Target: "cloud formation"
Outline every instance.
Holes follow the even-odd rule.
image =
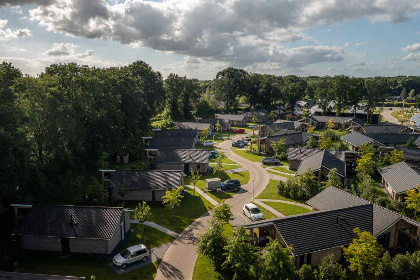
[[[414,43],[414,44],[401,48],[402,51],[407,52],[413,52],[420,51],[420,43]]]
[[[17,29],[13,30],[9,28],[4,29],[8,22],[7,20],[0,20],[0,41],[6,41],[8,40],[32,36],[32,35],[29,29],[26,28],[22,29]]]
[[[0,0],[0,6],[4,6],[8,5],[13,6],[17,6],[30,4],[43,5],[48,5],[53,3],[55,1],[53,0]]]
[[[75,49],[76,47],[74,44],[70,43],[54,43],[51,49],[48,50],[44,52],[44,55],[49,56],[62,56],[71,55],[75,53]]]

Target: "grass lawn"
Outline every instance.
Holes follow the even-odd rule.
[[[175,238],[160,231],[152,227],[146,226],[145,224],[144,235],[144,239],[143,244],[145,244],[147,248],[151,248],[159,246],[173,241]],[[139,224],[131,224],[132,229],[133,231],[129,237],[128,240],[126,247],[128,247],[136,245],[141,244],[140,239],[141,241],[140,228]]]
[[[214,206],[201,196],[199,194],[193,195],[193,190],[187,189],[184,197],[179,208],[175,209],[175,220],[173,220],[171,215],[171,211],[162,204],[161,203],[149,204],[152,213],[150,221],[172,230],[178,233],[180,233],[195,220],[202,215],[214,207]],[[133,208],[136,206],[130,206],[126,205],[127,208]]]
[[[271,169],[276,170],[286,173],[291,174],[295,174],[296,172],[292,170],[290,170],[283,166],[278,166],[280,167],[275,167]]]
[[[214,270],[211,263],[209,259],[200,253],[196,261],[192,279],[218,280],[222,280],[229,279]]]
[[[277,191],[277,186],[279,182],[275,180],[270,180],[269,184],[267,186],[263,191],[263,192],[256,197],[258,199],[275,199],[289,201],[295,202],[299,202],[299,201],[288,198],[278,194]]]
[[[398,110],[391,113],[391,115],[395,117],[398,121],[402,123],[406,122],[410,119],[412,115],[416,113],[414,110],[412,114],[411,110]]]
[[[260,210],[264,216],[265,219],[269,219],[276,218],[278,217],[272,213],[265,208],[260,204],[254,201],[253,202],[256,206],[257,204],[257,206]]]
[[[222,162],[223,163],[233,164],[237,164],[236,162],[226,157],[225,157]],[[210,163],[215,163],[215,159],[210,159]]]
[[[267,172],[273,174],[287,178],[292,178],[296,177],[294,175],[290,175],[284,174],[278,172],[272,171],[267,169]]]
[[[236,169],[242,167],[241,165],[237,164],[222,164],[225,166],[223,167],[227,169],[226,170]],[[212,166],[214,166],[218,163],[213,162],[209,164]]]
[[[253,162],[261,162],[264,156],[255,154],[250,152],[247,150],[231,148],[231,149],[234,153],[247,159]]]
[[[310,212],[312,211],[309,209],[294,205],[278,202],[276,202],[264,201],[264,203],[283,214],[286,216],[294,215],[299,214]]]
[[[18,272],[34,273],[38,274],[59,275],[84,277],[89,280],[93,274],[98,280],[111,280],[115,279],[120,280],[152,280],[157,272],[158,262],[152,263],[140,269],[121,275],[116,274],[108,264],[112,260],[100,260],[92,258],[78,258],[60,259],[52,257],[45,257],[38,256],[34,257],[25,257],[19,260],[15,264],[15,271]]]

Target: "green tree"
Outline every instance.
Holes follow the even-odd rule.
[[[272,144],[272,148],[275,154],[275,157],[280,159],[282,160],[286,158],[287,156],[287,151],[286,144],[284,139],[280,139]]]
[[[297,178],[297,183],[300,189],[302,189],[305,193],[307,198],[313,197],[315,195],[320,191],[320,188],[314,174],[308,169],[302,174],[298,177]]]
[[[384,255],[382,257],[376,272],[375,275],[380,276],[389,277],[389,279],[392,275],[393,270],[392,263],[392,259],[388,251],[385,251]]]
[[[309,136],[308,140],[305,145],[305,148],[318,148],[318,142],[314,136]]]
[[[288,75],[283,78],[282,88],[282,92],[284,93],[285,102],[286,100],[292,113],[294,109],[297,101],[298,101],[304,96],[307,85],[305,81],[302,79],[294,75]]]
[[[216,131],[220,132],[222,128],[220,124],[219,120],[218,120],[215,125],[215,127]]]
[[[322,259],[320,264],[315,272],[315,278],[318,280],[345,280],[346,278],[346,269],[344,268],[334,260],[334,256],[333,254],[329,254]]]
[[[300,280],[316,280],[314,273],[314,272],[312,269],[311,265],[307,264],[303,264],[297,272],[297,279]]]
[[[224,225],[220,220],[210,219],[210,224],[207,230],[203,234],[199,236],[199,241],[197,247],[199,252],[201,253],[209,259],[216,270],[220,270],[225,260],[225,248],[227,244],[227,237],[224,231]]]
[[[334,129],[335,125],[332,119],[333,118],[329,118],[326,124],[326,128],[330,130],[333,129]]]
[[[411,89],[409,93],[409,98],[412,99],[416,96],[416,90],[415,89]]]
[[[228,239],[227,245],[225,247],[225,253],[226,259],[222,266],[224,270],[233,276],[232,278],[233,280],[246,279],[253,279],[251,266],[257,259],[257,255],[254,248],[251,243],[251,238],[246,235],[246,232],[243,226],[239,226],[234,232],[232,237]]]
[[[399,151],[395,149],[394,150],[390,152],[390,154],[389,161],[391,165],[394,164],[404,161],[405,161],[404,154],[404,152],[403,151]]]
[[[365,79],[365,85],[367,90],[367,94],[364,99],[366,100],[367,123],[371,123],[372,121],[372,115],[374,111],[378,101],[386,94],[389,88],[389,86],[388,82],[385,78],[379,77],[371,77],[373,78],[369,78]]]
[[[134,212],[134,217],[136,221],[137,219],[140,229],[140,235],[141,239],[140,240],[142,244],[144,240],[144,231],[145,227],[144,222],[145,222],[150,219],[150,218],[152,214],[150,206],[149,207],[145,201],[142,201],[144,202],[138,204],[135,209]]]
[[[223,163],[226,156],[223,151],[219,151],[215,159],[216,166],[215,164],[213,167],[213,172],[218,174],[219,178],[224,169]]]
[[[238,69],[231,67],[229,67],[217,73],[216,77],[213,81],[212,86],[214,90],[216,96],[219,100],[224,102],[226,111],[232,109],[235,105],[235,101],[237,97],[244,93],[247,89],[247,84],[248,82],[247,77],[248,73],[242,69]]]
[[[372,176],[374,173],[376,169],[377,163],[376,164],[375,149],[371,145],[364,143],[359,149],[359,155],[357,161],[356,172],[359,172],[358,176],[362,176],[367,175]]]
[[[338,116],[342,113],[345,108],[346,107],[349,94],[350,80],[351,79],[347,76],[342,75],[338,75],[331,78],[331,82],[330,93],[335,103],[335,107],[336,115]]]
[[[222,223],[229,223],[234,218],[229,205],[224,203],[222,203],[214,209],[213,208],[212,215],[213,219],[214,219]]]
[[[376,239],[370,232],[366,231],[362,232],[359,228],[355,228],[354,231],[357,234],[358,238],[353,239],[353,242],[347,248],[343,247],[343,252],[344,256],[349,263],[349,269],[358,273],[359,276],[364,277],[368,275],[372,275],[376,272],[381,261],[381,255],[384,250],[380,244],[378,244]]]
[[[333,146],[333,142],[331,138],[324,135],[321,135],[318,141],[320,150],[321,149],[327,149],[327,150],[332,148]]]
[[[419,184],[416,185],[416,189],[407,190],[405,200],[407,204],[407,208],[409,209],[413,209],[415,213],[416,218],[417,218],[417,214],[420,210],[420,186]]]
[[[197,185],[197,183],[200,179],[201,177],[201,173],[200,175],[198,168],[196,172],[194,172],[191,168],[190,182],[193,184],[194,188],[194,196],[195,194],[195,189]]]
[[[404,147],[412,149],[415,149],[416,148],[415,139],[412,137],[410,137],[407,141],[407,142],[404,146]]]
[[[325,181],[325,186],[328,187],[333,187],[337,188],[342,189],[343,187],[342,181],[340,176],[338,173],[336,168],[332,168],[334,169],[331,169],[327,177],[328,177],[326,183]]]
[[[346,103],[352,108],[354,115],[357,111],[358,108],[359,110],[359,105],[361,101],[367,94],[367,92],[364,79],[362,78],[350,78],[349,82],[348,95]]]
[[[285,248],[276,240],[271,240],[265,248],[265,251],[261,259],[262,270],[262,274],[260,279],[265,280],[285,280],[290,279],[294,276],[295,272],[295,267],[293,263],[294,259],[289,248]]]
[[[418,279],[418,277],[420,274],[420,251],[417,251],[412,254],[406,253],[405,255],[401,254],[397,254],[394,258],[392,262],[393,274],[393,279],[404,280]]]
[[[179,207],[181,203],[181,201],[183,197],[181,194],[184,189],[181,185],[179,188],[175,189],[167,190],[165,195],[161,198],[163,199],[162,203],[171,211],[172,215],[172,219],[175,220],[175,209]]]
[[[360,177],[360,181],[358,185],[359,192],[359,196],[362,198],[367,200],[373,203],[375,203],[379,197],[379,193],[375,186],[376,186],[376,182],[373,180],[371,176],[367,175],[364,175]]]
[[[321,79],[321,80],[317,85],[315,91],[315,96],[316,102],[320,107],[322,110],[322,114],[325,115],[325,114],[328,109],[328,105],[329,105],[331,100],[332,100],[330,92],[330,86],[329,77],[326,77]]]

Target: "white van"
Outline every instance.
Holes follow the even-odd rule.
[[[113,263],[116,267],[120,268],[125,269],[128,265],[138,261],[147,261],[149,256],[149,251],[146,247],[145,245],[141,244],[140,245],[136,245],[125,249],[120,253],[113,257]]]

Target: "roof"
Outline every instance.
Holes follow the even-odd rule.
[[[409,190],[415,188],[417,184],[420,184],[420,175],[411,167],[405,162],[401,162],[388,166],[378,170],[384,179],[388,182],[389,186],[393,189],[395,193],[399,194],[400,193],[404,193]]]
[[[357,227],[364,231],[369,231],[371,234],[373,230],[373,205],[361,205],[342,209],[338,209],[330,211],[321,211],[281,218],[273,221],[275,227],[287,245],[293,247],[293,252],[294,256],[333,248],[350,244],[357,235],[352,231]]]
[[[166,129],[158,131],[157,131],[155,136],[152,138],[197,138],[199,133],[196,129],[181,129],[183,130],[175,129]]]
[[[71,238],[80,238],[111,239],[116,229],[120,223],[121,216],[123,213],[123,207],[84,206],[36,205],[29,209],[25,217],[16,229],[16,234],[39,236],[51,236]]]
[[[0,279],[17,280],[82,280],[86,278],[84,277],[65,276],[55,275],[36,274],[28,273],[12,272],[0,271]]]
[[[221,126],[222,124],[222,126],[227,124],[227,122],[225,120],[221,119],[219,120],[215,118],[196,118],[197,121],[201,123],[208,123],[213,125],[214,127],[218,121]]]
[[[127,184],[130,189],[150,190],[166,190],[176,188],[178,188],[180,185],[182,177],[182,171],[156,170],[151,171],[141,170],[117,170],[114,174],[110,183],[114,186],[120,185]]]
[[[306,204],[307,204],[318,210],[325,211],[370,204],[370,202],[340,189],[333,187],[329,187],[307,201]],[[386,208],[373,204],[373,235],[378,236],[399,220],[403,219],[410,223],[417,225],[420,225],[420,223],[399,214]]]
[[[303,125],[307,123],[296,121],[291,121],[277,120],[274,124],[268,125],[267,126],[274,131],[281,130],[279,129],[294,130],[299,128]]]
[[[328,116],[312,116],[310,117],[316,121],[316,122],[321,123],[326,123],[331,119],[333,123],[335,123],[342,124],[347,122],[353,119],[352,117],[346,117]]]
[[[393,134],[369,134],[365,135],[373,139],[377,142],[385,145],[394,144],[406,144],[409,138],[414,138],[415,141],[420,135],[420,134],[408,133],[410,134],[395,133]]]
[[[126,248],[131,252],[133,252],[138,251],[142,249],[147,249],[145,245],[141,244],[140,245],[136,245]]]
[[[291,160],[301,160],[309,156],[311,156],[321,151],[320,149],[316,149],[298,148],[290,148],[288,151],[288,155],[287,159],[290,161]]]
[[[395,147],[388,147],[384,146],[379,148],[382,151],[391,151],[395,149],[399,151],[403,151],[403,155],[406,161],[416,161],[414,162],[420,161],[420,149],[414,149],[402,147],[398,147],[394,148]],[[419,137],[418,139],[420,139]]]
[[[354,117],[350,120],[353,122],[359,125],[364,126],[366,123],[366,121],[358,117]]]
[[[190,122],[180,122],[182,123],[177,123],[177,125],[176,125],[178,129],[196,129],[200,131],[203,130],[207,129],[208,131],[212,126],[212,124],[208,123],[199,122],[201,123]]]
[[[406,130],[408,127],[400,125],[365,125],[360,128],[364,131],[365,134],[388,134],[399,133],[402,131]]]
[[[216,119],[221,119],[233,121],[243,121],[245,118],[245,116],[243,115],[224,114],[217,114],[215,115]]]
[[[420,114],[415,114],[410,118],[410,122],[411,120],[414,124],[415,125],[419,127],[420,127]]]
[[[155,159],[157,163],[161,162],[170,163],[209,163],[209,155],[210,151],[201,149],[180,149],[176,150],[168,149],[162,149],[157,152],[156,159]]]
[[[164,149],[168,148],[179,149],[189,149],[193,147],[196,141],[196,137],[155,137],[150,140],[150,142],[148,148],[155,149]],[[177,129],[177,131],[182,131],[185,129]]]
[[[252,118],[255,114],[256,118],[257,116],[262,117],[268,116],[267,115],[267,113],[266,112],[254,111],[252,112],[245,112],[241,115],[243,115],[247,118]]]
[[[316,171],[321,169],[321,167],[327,168],[329,170],[336,168],[337,172],[340,176],[345,177],[346,175],[346,166],[345,162],[341,160],[334,155],[328,151],[323,150],[310,156],[303,159],[298,168],[296,172],[297,176],[302,174],[309,169],[311,171]]]
[[[272,136],[265,137],[268,139],[272,142],[276,142],[280,140],[280,139],[284,139],[285,141],[286,146],[295,145],[301,145],[305,144],[311,135],[307,133],[303,132],[291,131],[287,130],[283,130],[279,134]]]
[[[353,131],[354,132],[352,132],[341,137],[341,138],[343,141],[348,143],[355,147],[357,147],[359,148],[362,144],[367,143],[373,143],[374,141],[375,140],[363,134]]]

